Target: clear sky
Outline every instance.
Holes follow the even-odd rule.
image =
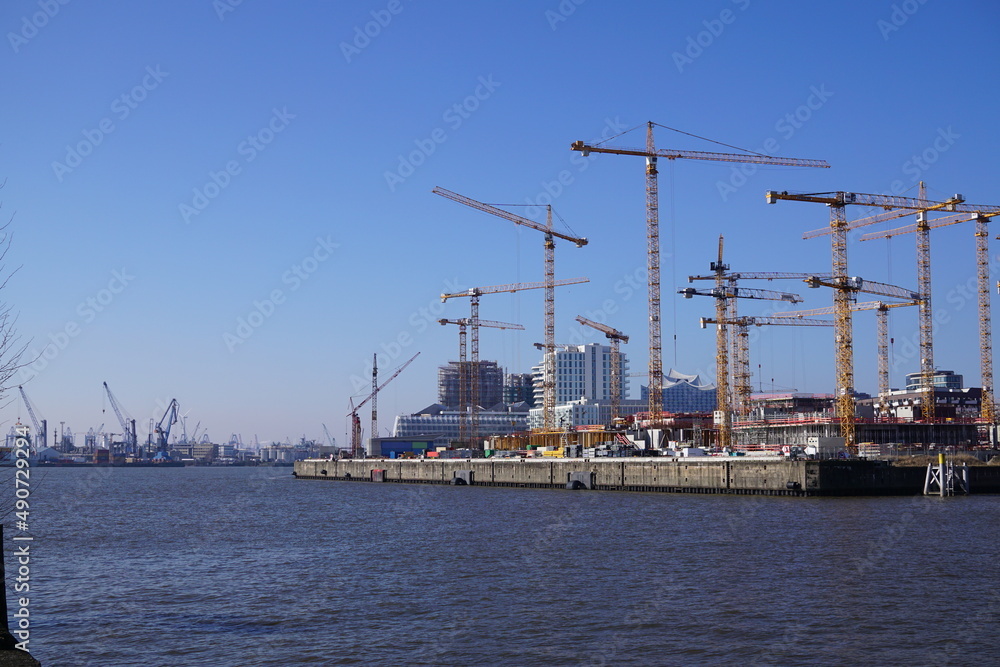
[[[829,161],[831,169],[765,167],[746,177],[735,164],[680,160],[660,165],[664,366],[713,377],[714,336],[697,322],[714,311],[710,300],[675,297],[689,274],[706,273],[722,233],[733,270],[829,271],[829,241],[800,239],[803,232],[829,224],[824,206],[795,202],[764,203],[765,190],[909,192],[924,178],[933,197],[962,193],[970,203],[1000,204],[996,168],[1000,5],[988,1],[818,2],[719,0],[693,2],[320,0],[173,0],[169,2],[7,0],[0,11],[4,97],[0,104],[2,211],[13,217],[8,269],[19,268],[0,296],[20,315],[16,325],[36,363],[17,377],[0,419],[28,419],[16,394],[19,381],[50,424],[120,431],[100,384],[105,380],[139,425],[140,438],[175,396],[192,430],[197,422],[218,442],[238,432],[245,442],[322,437],[322,423],[343,443],[350,396],[363,396],[373,353],[379,352],[382,378],[418,351],[421,356],[379,395],[380,426],[436,400],[436,367],[457,356],[457,331],[435,319],[468,315],[467,300],[439,301],[441,291],[543,279],[541,235],[430,194],[434,185],[497,204],[548,203],[589,246],[557,245],[556,278],[589,277],[590,283],[557,290],[557,342],[604,339],[575,325],[576,314],[603,320],[633,336],[626,350],[634,373],[646,368],[644,164],[640,158],[604,154],[585,159],[568,149],[573,140],[593,141],[651,121],[754,151]],[[932,233],[935,311],[941,311],[936,364],[979,381],[972,229],[961,224]],[[755,387],[832,392],[834,344],[829,330],[776,327],[755,332],[751,353]],[[481,317],[524,324],[525,332],[482,331],[481,356],[523,373],[540,359],[532,344],[542,339],[542,292],[482,297]],[[907,237],[850,245],[851,274],[916,288],[914,240]],[[893,313],[893,386],[919,365],[914,349],[916,313]],[[858,390],[875,391],[874,316],[858,314],[855,335]],[[660,128],[659,148],[731,150]],[[810,308],[829,305],[831,293],[785,282],[759,286],[800,292]],[[642,127],[614,143],[641,147]],[[745,314],[763,313],[768,302],[742,302]]]

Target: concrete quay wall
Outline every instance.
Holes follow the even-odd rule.
[[[606,460],[557,459],[343,460],[308,460],[295,462],[294,474],[299,478],[387,483],[465,484],[530,488],[567,488],[567,485],[596,490],[653,491],[684,493],[714,493],[804,496],[891,495],[918,494],[922,492],[926,468],[897,467],[882,461],[805,461],[728,459],[645,459],[611,458]],[[973,493],[1000,493],[1000,469],[971,468]]]

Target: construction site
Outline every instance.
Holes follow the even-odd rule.
[[[600,143],[573,142],[570,149],[584,156],[607,154],[641,158],[645,181],[647,298],[648,308],[646,400],[640,409],[625,398],[621,345],[638,336],[578,315],[575,322],[604,334],[608,343],[604,367],[610,386],[604,406],[589,423],[557,423],[557,347],[556,339],[555,288],[586,283],[588,278],[555,279],[555,247],[557,239],[583,248],[588,239],[554,230],[551,205],[544,224],[437,186],[433,193],[470,208],[541,233],[544,281],[483,286],[441,295],[441,300],[468,299],[469,317],[439,320],[459,329],[458,359],[448,363],[446,380],[456,435],[436,438],[433,432],[408,451],[412,456],[453,449],[472,452],[534,451],[563,456],[620,448],[642,453],[693,448],[709,454],[794,453],[813,445],[810,455],[878,457],[906,451],[994,450],[996,443],[996,409],[994,400],[987,222],[1000,213],[1000,206],[969,204],[961,194],[940,201],[929,199],[922,181],[916,197],[837,191],[810,193],[768,190],[766,203],[799,202],[823,205],[828,211],[828,224],[803,234],[803,239],[830,239],[831,269],[814,272],[744,271],[726,264],[722,235],[707,274],[690,276],[688,283],[709,282],[708,288],[680,288],[683,298],[710,297],[715,305],[699,324],[715,329],[715,409],[681,414],[663,409],[664,373],[662,358],[658,161],[694,160],[812,168],[829,168],[824,160],[775,157],[752,153],[724,153],[656,148],[654,122],[645,123],[645,147],[629,148]],[[480,430],[480,418],[496,398],[485,399],[481,373],[503,376],[496,364],[480,360],[479,328],[524,330],[519,324],[480,319],[479,314],[482,296],[543,289],[544,324],[541,365],[533,383],[540,398],[541,427],[489,435]],[[934,358],[930,231],[963,223],[973,231],[976,274],[981,388],[964,388],[942,383]],[[836,382],[827,395],[754,396],[751,389],[750,327],[826,327],[833,330],[833,347],[829,351]],[[912,222],[893,229],[860,235],[860,241],[911,235],[916,242],[917,285],[908,288],[853,276],[847,262],[847,234],[875,224],[912,218]],[[889,314],[897,308],[915,308],[918,315],[919,366],[905,392],[889,388]],[[877,395],[861,394],[855,387],[853,314],[871,311],[877,318]],[[380,384],[376,363],[373,368],[371,392],[347,414],[352,425],[350,453],[354,457],[384,455],[378,437],[363,442],[359,408],[371,403],[371,434],[378,436],[377,393],[408,365],[411,359]],[[832,290],[832,306],[796,311],[803,299],[797,292],[755,288],[746,283],[780,281],[792,286]],[[766,317],[740,315],[741,298],[777,302],[777,310]]]

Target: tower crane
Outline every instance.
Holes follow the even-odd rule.
[[[521,283],[471,288],[462,292],[441,295],[442,303],[452,298],[463,297],[470,298],[471,320],[478,321],[479,299],[483,294],[510,293],[524,290],[544,288],[548,285],[544,282]],[[471,362],[472,372],[470,380],[471,390],[470,400],[473,407],[471,418],[471,436],[474,440],[478,439],[478,432],[479,418],[478,414],[479,368],[479,355],[478,328],[473,327],[472,331],[471,350]],[[552,283],[553,287],[564,286],[589,282],[588,278],[577,278],[575,279],[561,279]]]
[[[484,326],[486,327],[502,329],[525,330],[522,325],[486,320],[473,320],[469,318],[462,318],[458,319],[442,319],[438,320],[442,326],[450,324],[459,326],[459,440],[464,444],[468,444],[468,405],[467,401],[470,394],[468,385],[469,373],[466,351],[467,347],[466,341],[467,339],[466,328],[471,326],[474,330]],[[471,409],[475,410],[478,406],[473,405]],[[477,338],[479,334],[474,334]]]
[[[848,222],[845,209],[849,204],[885,208],[887,213],[894,209],[908,210],[913,213],[929,211],[945,211],[955,213],[985,213],[1000,212],[1000,207],[965,204],[962,195],[956,195],[943,202],[918,198],[838,191],[821,193],[799,193],[767,191],[766,200],[770,205],[782,199],[826,204],[830,209],[830,228],[833,276],[828,282],[816,277],[811,286],[825,285],[834,288],[835,323],[835,350],[837,413],[840,418],[841,434],[849,451],[854,453],[856,442],[854,404],[853,338],[851,302],[855,293],[866,290],[856,288],[858,279],[849,277],[847,265],[847,232],[863,224]],[[932,356],[930,322],[921,316],[921,357]],[[868,293],[911,301],[924,298],[923,293],[912,296],[899,296],[876,291]],[[933,410],[933,400],[926,406]]]
[[[1000,213],[961,213],[931,220],[922,211],[917,213],[917,219],[915,223],[887,231],[869,233],[862,236],[861,241],[888,238],[914,232],[916,239],[918,278],[918,289],[924,297],[920,305],[921,377],[924,396],[925,414],[933,417],[935,401],[933,391],[933,346],[932,341],[933,327],[931,306],[930,229],[971,221],[975,221],[977,276],[977,296],[978,308],[981,376],[982,382],[981,421],[991,424],[995,421],[992,362],[992,342],[989,285],[988,235],[986,225],[990,219]],[[920,182],[920,197],[924,199],[925,185]]]
[[[119,403],[111,391],[107,383],[105,381],[103,385],[111,405],[119,421],[123,431],[123,445],[126,455],[135,455],[138,451],[136,431],[136,421],[132,419]],[[108,447],[114,448],[113,444]]]
[[[39,420],[36,415],[34,407],[28,398],[22,386],[18,386],[22,400],[32,422],[34,427],[34,436],[35,452],[40,451],[48,446],[47,439],[47,421],[44,419]]]
[[[546,353],[544,358],[545,370],[543,374],[543,425],[546,430],[551,430],[554,426],[555,388],[555,368],[549,364],[554,364],[555,338],[555,277],[554,256],[555,246],[554,237],[572,242],[578,247],[582,247],[588,243],[586,238],[572,236],[555,231],[553,228],[551,204],[547,206],[546,224],[542,225],[536,222],[488,204],[483,203],[436,186],[432,192],[462,204],[535,230],[544,234],[544,278],[545,282],[544,339],[546,346]]]
[[[717,410],[720,414],[719,436],[719,446],[723,448],[731,447],[733,399],[729,379],[730,340],[728,334],[728,326],[731,321],[735,323],[736,319],[730,320],[728,302],[741,298],[786,301],[792,303],[800,303],[803,299],[796,294],[751,288],[739,288],[725,280],[725,272],[729,267],[722,262],[723,239],[720,235],[718,261],[712,263],[712,269],[717,272],[716,286],[709,290],[700,290],[693,288],[685,288],[677,292],[687,298],[698,296],[708,296],[716,299],[716,319],[717,324],[716,343],[717,350],[716,363],[716,378]]]
[[[169,404],[163,416],[156,425],[154,431],[156,438],[156,443],[157,451],[154,457],[157,460],[170,460],[168,439],[172,425],[178,422],[178,418],[179,404],[174,397]]]
[[[363,405],[374,398],[377,394],[380,391],[393,380],[414,360],[419,356],[420,351],[396,369],[389,378],[373,389],[372,393],[367,396],[363,401],[356,406],[353,405],[353,398],[351,402],[352,407],[351,412],[347,415],[351,420],[352,427],[351,440],[351,446],[352,456],[356,457],[360,457],[362,453],[361,442],[361,430],[358,412]],[[377,432],[373,432],[370,437],[377,437]]]
[[[853,302],[850,307],[853,312],[873,310],[876,312],[877,328],[877,348],[878,390],[881,395],[890,391],[888,328],[888,310],[899,307],[920,306],[920,300],[914,301],[892,303],[881,301],[859,302]],[[772,317],[779,318],[808,318],[820,315],[830,315],[835,314],[836,307],[832,306],[799,311],[776,313]]]
[[[638,156],[646,158],[646,210],[649,328],[649,410],[654,421],[658,420],[662,410],[662,356],[660,322],[661,315],[660,298],[660,252],[658,210],[657,159],[661,157],[671,160],[680,158],[685,159],[747,163],[771,165],[829,168],[827,161],[776,157],[750,153],[742,154],[656,149],[653,132],[654,123],[650,121],[647,125],[645,149],[626,148],[609,146],[589,145],[582,141],[572,142],[571,149],[587,157],[591,152]]]
[[[604,333],[610,342],[611,352],[610,356],[611,423],[613,424],[618,420],[622,393],[620,342],[628,343],[629,336],[618,330],[607,325],[592,321],[582,316],[577,316],[576,321]]]

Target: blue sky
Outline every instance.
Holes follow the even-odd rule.
[[[643,160],[612,154],[583,159],[568,149],[573,140],[594,140],[651,121],[747,149],[830,162],[832,169],[765,167],[746,177],[732,164],[680,160],[660,166],[664,366],[712,376],[715,337],[697,324],[714,309],[711,300],[674,297],[689,274],[706,273],[723,233],[727,260],[737,270],[829,271],[829,242],[801,239],[801,233],[829,224],[825,207],[795,202],[765,205],[764,190],[910,192],[924,178],[933,197],[961,193],[972,203],[1000,204],[992,161],[1000,150],[996,125],[999,7],[994,3],[925,1],[816,3],[727,0],[664,3],[585,0],[488,2],[187,0],[159,3],[10,0],[0,10],[5,97],[0,109],[3,212],[15,213],[8,269],[20,267],[1,296],[19,315],[17,328],[39,361],[18,377],[2,415],[6,427],[25,413],[15,393],[19,380],[49,423],[120,431],[100,384],[106,380],[144,432],[172,398],[218,442],[240,432],[245,442],[321,436],[323,422],[343,442],[350,395],[363,395],[373,353],[380,352],[383,377],[418,351],[419,358],[379,395],[380,426],[435,400],[436,367],[457,355],[457,332],[435,319],[467,315],[467,301],[439,302],[439,293],[454,288],[542,280],[541,235],[430,194],[437,185],[492,204],[552,204],[573,231],[591,240],[585,248],[557,245],[556,277],[588,276],[590,283],[557,290],[557,342],[600,339],[574,324],[576,314],[605,320],[633,337],[625,349],[636,373],[647,367]],[[935,363],[979,382],[976,324],[972,229],[962,224],[932,233],[935,311],[944,312],[936,340]],[[832,332],[785,327],[756,331],[751,353],[755,385],[827,393],[833,385]],[[484,296],[481,317],[524,324],[525,332],[482,331],[482,357],[523,372],[539,360],[532,344],[542,338],[542,293]],[[851,274],[916,287],[913,238],[850,244]],[[916,313],[893,312],[894,386],[919,363],[912,349]],[[875,390],[874,317],[856,316],[856,386]],[[658,129],[659,148],[728,150],[681,134]],[[800,292],[810,308],[830,304],[830,292],[785,283],[759,286]],[[743,302],[744,314],[764,313],[768,303]],[[615,142],[640,147],[642,128]]]

